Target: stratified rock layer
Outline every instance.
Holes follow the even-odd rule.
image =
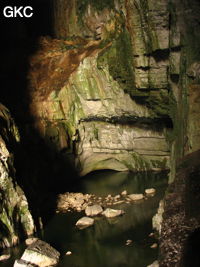
[[[170,148],[166,136],[171,126],[169,107],[170,100],[168,73],[170,48],[168,23],[169,11],[166,1],[157,4],[152,1],[104,1],[96,3],[92,1],[83,2],[71,0],[70,4],[66,1],[55,1],[54,15],[55,19],[55,36],[61,39],[41,38],[38,52],[31,58],[31,69],[29,75],[29,90],[31,98],[30,110],[35,119],[35,126],[49,145],[53,147],[66,158],[72,158],[81,175],[100,169],[112,169],[120,171],[130,170],[141,171],[155,169],[164,169],[169,167]]]
[[[200,2],[195,0],[190,1],[186,0],[185,1],[173,0],[170,7],[171,20],[170,31],[170,42],[174,44],[179,44],[170,56],[170,77],[171,81],[170,83],[176,102],[176,106],[172,106],[172,114],[174,125],[174,130],[169,138],[172,142],[171,169],[170,182],[173,182],[168,191],[164,200],[164,204],[159,207],[160,214],[164,211],[162,219],[159,213],[155,221],[160,232],[161,229],[160,260],[160,266],[196,266],[200,265],[199,254],[195,249],[196,246],[194,240],[196,235],[196,242],[199,242],[198,229],[195,233],[195,228],[199,227],[199,214],[195,212],[199,209],[198,205],[199,201],[199,151],[200,146],[199,137],[199,121],[200,117],[199,108],[199,87],[200,83],[199,74],[199,66],[200,54],[199,50],[200,40],[199,17],[200,11]],[[162,220],[162,228],[156,223]],[[189,154],[186,158],[182,156]]]

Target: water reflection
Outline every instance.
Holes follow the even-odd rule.
[[[130,193],[144,193],[144,190],[151,187],[158,188],[166,183],[166,176],[167,176],[166,172],[162,172],[158,173],[154,172],[143,172],[137,173],[125,172],[103,171],[99,171],[90,174],[83,178],[82,183],[80,184],[78,189],[82,192],[93,193],[100,196],[105,196],[109,194],[117,194],[126,189]]]
[[[157,251],[149,247],[156,241],[149,237],[152,230],[151,218],[156,212],[158,204],[164,193],[167,182],[167,173],[140,173],[136,174],[130,173],[109,172],[100,172],[91,174],[84,178],[78,190],[84,193],[92,193],[101,196],[105,196],[109,194],[115,195],[127,189],[128,193],[143,193],[146,188],[154,187],[157,191],[155,196],[146,200],[133,204],[121,204],[115,207],[125,210],[125,215],[111,220],[104,218],[96,218],[94,226],[83,230],[79,230],[74,227],[75,223],[84,213],[57,214],[45,230],[44,234],[44,238],[60,250],[62,255],[69,250],[73,253],[71,256],[62,256],[59,267],[115,267],[145,267],[156,259],[157,255]],[[133,243],[130,247],[125,245],[127,239],[133,240]]]
[[[151,220],[158,207],[159,201],[163,196],[167,183],[167,173],[139,173],[135,174],[126,172],[122,173],[109,171],[104,171],[91,174],[83,178],[79,188],[74,188],[79,192],[95,194],[99,196],[105,196],[109,194],[115,195],[125,190],[129,193],[143,193],[146,188],[156,187],[156,195],[148,200],[143,200],[134,204],[121,204],[114,207],[122,209],[126,212],[123,216],[110,220],[102,217],[95,219],[95,225],[83,230],[78,230],[75,226],[76,221],[85,214],[79,213],[56,214],[49,223],[41,234],[41,238],[49,243],[61,252],[61,259],[58,266],[61,267],[145,267],[156,259],[157,255],[157,249],[151,249],[150,246],[156,241],[149,237],[152,230]],[[7,267],[11,267],[14,258],[20,257],[19,250],[21,254],[25,247],[18,247],[18,254],[12,250],[14,254],[12,259],[4,265],[0,264],[0,266]],[[125,245],[127,239],[134,240],[130,247]],[[66,251],[72,251],[72,256],[65,256]]]

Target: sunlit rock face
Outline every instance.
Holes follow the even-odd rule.
[[[171,122],[169,105],[172,98],[170,94],[168,76],[169,56],[169,12],[166,1],[155,3],[151,1],[146,2],[138,1],[82,1],[54,1],[54,30],[56,39],[42,38],[37,52],[31,59],[31,69],[29,75],[29,89],[31,102],[30,109],[35,119],[35,125],[48,144],[67,157],[73,156],[73,160],[82,175],[97,169],[132,170],[136,171],[165,168],[169,167],[170,144],[166,137],[170,133]]]
[[[77,160],[80,165],[82,173],[83,174],[87,173],[95,169],[112,169],[120,171],[133,170],[149,170],[157,167],[164,168],[166,167],[169,153],[165,138],[162,132],[160,134],[156,131],[129,125],[112,124],[105,122],[86,122],[80,124],[79,129],[80,137],[79,142],[77,145]]]
[[[0,247],[10,247],[17,244],[20,238],[26,236],[33,234],[34,230],[34,225],[32,217],[29,211],[27,200],[24,193],[20,187],[17,183],[15,177],[15,171],[13,161],[12,146],[20,142],[18,131],[16,126],[8,110],[0,103],[0,118],[1,122],[0,133],[0,198],[1,202],[0,215]]]

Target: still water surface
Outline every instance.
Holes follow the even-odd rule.
[[[145,267],[157,259],[157,249],[149,248],[156,240],[148,236],[152,231],[152,216],[155,214],[159,204],[159,200],[163,197],[167,184],[167,174],[163,172],[161,173],[136,173],[104,171],[90,174],[83,179],[76,191],[98,195],[96,196],[116,195],[125,190],[129,193],[144,193],[145,188],[155,188],[157,192],[155,196],[147,200],[132,204],[122,204],[112,207],[124,209],[126,215],[109,220],[101,217],[96,219],[94,226],[79,231],[75,226],[76,221],[85,214],[72,212],[64,214],[56,214],[47,225],[41,234],[41,238],[49,243],[62,253],[58,267]],[[0,264],[3,267],[9,267],[13,266],[13,260],[20,257],[24,249],[24,245],[11,249],[12,257],[9,261]],[[126,246],[125,244],[128,239],[133,240],[132,245]],[[72,255],[68,256],[64,255],[68,251],[72,251]]]

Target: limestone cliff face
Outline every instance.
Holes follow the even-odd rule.
[[[177,43],[177,48],[173,51],[174,57],[172,61],[173,63],[169,68],[173,70],[170,74],[170,84],[174,97],[174,103],[171,107],[171,111],[174,127],[174,131],[170,137],[172,141],[171,168],[171,181],[173,181],[175,176],[177,160],[179,162],[182,157],[199,149],[200,149],[199,130],[199,121],[200,117],[199,108],[199,92],[198,88],[200,83],[199,78],[199,63],[200,57],[199,48],[200,40],[199,19],[200,5],[198,1],[194,0],[189,2],[188,0],[182,2],[177,0],[170,1],[170,24],[171,22],[170,34],[171,38]]]
[[[157,2],[149,1],[71,1],[54,1],[55,33],[55,39],[45,38],[40,39],[40,48],[31,60],[31,70],[29,74],[31,103],[30,109],[35,119],[36,127],[44,138],[65,156],[74,155],[74,160],[82,175],[94,170],[103,169],[128,170],[148,170],[169,167],[170,145],[169,137],[172,125],[170,105],[174,100],[170,87],[169,74],[169,66],[173,66],[174,61],[178,61],[178,57],[174,51],[179,44],[177,40],[170,43],[169,18],[169,10],[166,1]]]
[[[28,206],[27,200],[24,193],[20,187],[17,183],[15,177],[15,170],[13,165],[13,161],[12,146],[17,143],[20,142],[19,135],[17,128],[8,110],[0,103],[0,118],[1,122],[0,131],[0,198],[1,202],[0,211],[0,247],[10,247],[17,244],[21,237],[23,238],[30,235],[34,233],[34,225],[32,217],[29,211]]]
[[[190,235],[197,235],[193,230],[199,228],[198,204],[199,192],[197,192],[199,177],[199,165],[198,161],[199,157],[200,142],[199,137],[200,118],[199,107],[199,88],[200,90],[199,70],[200,50],[199,52],[200,38],[199,18],[200,10],[200,2],[195,0],[190,1],[186,0],[185,1],[173,0],[170,5],[171,15],[171,36],[179,36],[180,47],[174,51],[180,63],[175,65],[177,70],[171,78],[171,85],[176,101],[176,107],[173,113],[174,129],[174,135],[176,135],[172,142],[171,173],[170,181],[173,182],[170,186],[164,200],[164,210],[161,234],[160,243],[160,266],[192,266],[199,265],[199,261],[194,262],[199,258],[199,253],[192,255]],[[180,164],[176,167],[177,162]]]

